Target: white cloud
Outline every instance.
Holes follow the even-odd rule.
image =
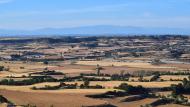
[[[3,4],[12,2],[14,0],[0,0],[0,4]]]

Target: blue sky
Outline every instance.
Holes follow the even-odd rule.
[[[190,29],[190,0],[0,0],[0,29],[28,29],[51,28],[63,28],[83,26],[100,25],[112,25],[127,26],[150,27],[156,27],[179,28],[185,28]]]

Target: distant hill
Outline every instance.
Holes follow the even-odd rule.
[[[190,29],[172,28],[150,28],[140,27],[122,26],[118,26],[102,25],[98,25],[96,26],[87,26],[83,27],[65,28],[47,28],[30,31],[24,30],[6,30],[0,29],[0,35],[3,36],[7,36],[24,35],[60,35],[75,34],[92,35],[96,35],[115,34],[121,35],[129,34],[127,35],[134,34],[132,35],[137,34],[159,34],[157,35],[164,34],[176,34],[189,35],[190,33]]]

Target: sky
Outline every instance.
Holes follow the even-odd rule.
[[[177,28],[181,28],[190,29],[190,0],[0,0],[0,29],[29,29],[52,28],[67,28],[84,26],[103,25],[129,26],[144,27],[154,27]]]

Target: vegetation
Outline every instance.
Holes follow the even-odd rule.
[[[38,83],[47,82],[56,82],[57,80],[50,77],[35,77],[33,78],[20,81],[16,81],[12,79],[4,79],[0,81],[0,85],[13,85],[17,86],[30,85]]]
[[[148,92],[149,91],[145,88],[141,86],[136,86],[128,85],[127,83],[123,83],[121,84],[117,87],[115,88],[123,90],[127,93],[132,95],[143,94],[147,94]]]
[[[153,94],[143,94],[139,95],[129,96],[123,100],[121,101],[124,102],[130,102],[135,101],[142,100],[146,98],[155,98],[157,97]]]
[[[23,95],[26,98],[22,91],[30,88],[29,86],[23,87],[26,85],[31,85],[36,84],[31,89],[41,92],[44,90],[59,90],[70,91],[82,91],[87,97],[94,98],[111,98],[107,100],[108,104],[104,104],[100,105],[92,106],[90,107],[115,107],[110,102],[114,100],[114,102],[122,103],[136,101],[140,100],[146,102],[147,98],[153,98],[158,100],[144,106],[158,106],[172,103],[189,106],[188,100],[185,96],[190,93],[190,78],[182,80],[181,78],[187,78],[186,75],[190,75],[190,69],[187,62],[190,62],[190,49],[188,48],[190,44],[190,37],[182,36],[178,35],[148,36],[107,37],[105,34],[105,37],[90,37],[86,36],[82,37],[66,37],[44,38],[32,38],[0,39],[0,45],[2,54],[0,57],[1,62],[0,71],[10,71],[8,72],[1,72],[0,85],[11,85],[9,86],[1,86],[3,95],[9,93],[9,92]],[[45,93],[34,93],[37,97],[31,97],[34,101],[41,95],[47,96],[49,102],[49,96],[60,98],[55,101],[55,106],[65,101],[62,95]],[[105,91],[104,88],[108,88],[112,90],[113,86],[117,91],[109,91],[104,93],[92,95],[86,95],[86,91],[94,93]],[[161,91],[172,91],[172,94],[167,96],[155,95]],[[40,87],[37,83],[42,83],[45,82],[59,82],[60,84],[54,86],[53,83],[43,83],[46,84],[50,84]],[[21,92],[14,91],[9,87],[13,87],[20,86]],[[25,107],[36,107],[39,103],[35,105],[22,105]],[[8,100],[3,97],[0,97],[0,101],[7,102]],[[175,81],[180,84],[169,86],[171,83],[175,83]],[[92,71],[95,73],[84,74],[84,72],[88,73]],[[31,90],[27,90],[27,93],[34,92]],[[85,98],[85,101],[89,99],[82,96],[81,98]],[[122,100],[115,97],[123,97]],[[143,86],[136,86],[141,83]],[[127,83],[119,84],[123,81]],[[74,99],[80,95],[74,96]],[[180,79],[178,79],[178,75],[180,75]],[[73,95],[69,94],[69,98]],[[105,71],[108,74],[104,74]],[[70,103],[74,103],[74,100]],[[81,75],[77,74],[81,73]],[[73,90],[66,90],[71,89]],[[87,90],[92,89],[94,90]]]
[[[9,103],[9,100],[7,99],[1,95],[0,96],[0,103]]]
[[[0,105],[2,103],[6,103],[10,105],[8,106],[13,106],[13,103],[6,98],[4,96],[0,95]]]
[[[84,107],[118,107],[110,104],[101,104],[103,105],[99,105],[89,106],[81,106]]]
[[[151,64],[155,65],[159,65],[164,63],[163,62],[162,63],[160,59],[154,59],[151,63]]]
[[[160,78],[160,74],[156,74],[149,80],[152,81],[156,81]]]
[[[9,68],[5,68],[4,66],[0,66],[0,72],[3,71],[9,71]]]
[[[122,81],[128,81],[128,80],[130,76],[130,74],[121,74],[123,75],[119,74],[121,75],[117,74],[113,74],[112,76],[111,74],[111,80],[117,81],[115,80]]]
[[[184,94],[190,94],[190,77],[189,75],[189,80],[186,79],[186,78],[182,81],[183,82],[177,85],[172,85],[171,87],[174,95],[177,94],[175,95]]]
[[[86,97],[95,98],[110,98],[121,97],[129,95],[125,92],[121,91],[108,91],[108,92],[101,94],[90,95],[86,95]]]
[[[4,66],[0,66],[0,71],[3,71],[4,70]]]
[[[44,61],[43,64],[48,65],[50,63],[48,61]]]
[[[101,72],[101,70],[104,70],[102,69],[104,68],[100,67],[99,63],[96,68],[97,72],[97,76],[100,76]]]
[[[28,105],[23,105],[23,107],[38,107],[36,105],[26,104]]]
[[[54,71],[46,70],[42,71],[44,72],[31,73],[31,76],[33,74],[46,75],[46,76],[49,75],[65,75],[61,72],[57,72],[53,70]]]

